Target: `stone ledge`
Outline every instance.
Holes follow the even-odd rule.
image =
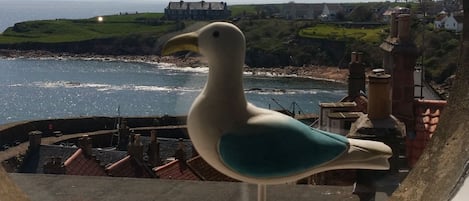
[[[211,201],[234,200],[248,201],[249,200],[257,200],[257,186],[249,184],[234,182],[206,182],[146,179],[103,177],[74,176],[56,175],[28,174],[10,173],[10,177],[31,199],[41,201],[46,200],[50,201],[75,200],[103,200],[116,201],[139,200],[169,200],[174,201],[197,200]],[[276,185],[267,187],[267,195],[268,201],[280,201],[291,200],[300,201],[305,200],[326,201],[359,201],[358,197],[352,194],[352,186],[321,186],[299,185]]]

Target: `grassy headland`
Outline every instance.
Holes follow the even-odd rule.
[[[104,38],[124,36],[132,34],[140,34],[144,35],[153,34],[157,36],[170,30],[174,27],[175,23],[160,20],[163,14],[159,13],[144,13],[140,14],[102,16],[103,21],[99,22],[97,17],[87,19],[73,20],[63,19],[51,20],[31,21],[18,23],[13,26],[6,29],[0,37],[0,43],[11,43],[34,42],[49,43],[82,41],[100,38]]]
[[[0,48],[13,49],[32,49],[51,50],[57,52],[91,53],[116,55],[123,54],[154,54],[159,52],[162,38],[191,26],[197,21],[172,21],[162,20],[163,13],[142,13],[138,14],[131,14],[102,16],[103,21],[99,21],[97,17],[75,20],[64,19],[33,21],[18,23],[4,31],[0,38]],[[317,22],[305,20],[289,20],[272,18],[268,19],[254,19],[249,17],[238,19],[234,22],[245,32],[247,43],[247,64],[254,67],[266,67],[316,65],[336,66],[350,53],[350,48],[345,42],[359,40],[368,44],[372,44],[377,40],[380,29],[369,30],[365,29],[355,29],[339,28],[335,25],[316,24]],[[232,6],[232,16],[251,16],[259,13],[259,9],[254,5]],[[346,41],[328,37],[326,33],[335,29],[346,30],[350,39]]]

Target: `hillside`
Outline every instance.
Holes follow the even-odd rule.
[[[18,23],[13,26],[6,29],[0,37],[0,48],[9,49],[32,50],[45,50],[55,52],[90,53],[118,55],[116,54],[146,54],[155,53],[157,41],[163,35],[171,32],[183,29],[186,24],[170,21],[164,21],[160,20],[163,14],[159,13],[144,13],[140,14],[128,14],[122,15],[102,16],[102,21],[99,21],[97,17],[86,19],[74,20],[62,19],[52,20],[30,21]]]
[[[378,46],[387,34],[387,26],[373,26],[369,28],[359,27],[360,23],[352,24],[348,23],[324,24],[314,20],[289,20],[263,17],[268,7],[270,11],[277,9],[275,5],[256,6],[252,5],[232,6],[233,22],[243,30],[246,36],[247,46],[246,64],[252,67],[306,66],[310,65],[345,66],[349,60],[350,51],[359,51],[364,52],[364,60],[367,67],[379,67],[382,62],[382,55]],[[151,55],[159,54],[161,46],[168,38],[184,30],[194,30],[209,22],[197,21],[167,21],[162,19],[163,13],[141,13],[133,14],[102,16],[102,22],[96,17],[87,19],[73,20],[62,19],[54,20],[31,21],[18,23],[6,30],[0,37],[0,49],[40,50],[86,54],[119,55]],[[416,23],[413,27],[415,41],[418,47],[424,49],[425,58],[423,62],[426,67],[426,77],[439,83],[453,74],[458,58],[458,36],[446,31],[435,31],[429,26],[423,27]]]
[[[102,22],[96,17],[87,19],[73,20],[60,19],[56,20],[29,21],[16,24],[6,30],[0,37],[0,48],[7,49],[34,50],[44,50],[54,52],[89,53],[115,55],[127,54],[134,55],[159,54],[161,43],[169,36],[199,22],[193,21],[170,21],[162,20],[162,13],[141,13],[124,15],[102,16]],[[337,66],[344,63],[352,45],[353,41],[360,41],[371,45],[379,36],[379,29],[374,29],[371,33],[367,30],[340,29],[350,31],[354,37],[339,38],[324,38],[324,34],[316,36],[310,32],[324,33],[338,28],[334,25],[317,24],[311,21],[295,21],[280,19],[255,19],[247,18],[234,21],[245,33],[247,41],[247,64],[253,67],[301,66],[311,64]],[[255,11],[252,6],[239,7],[237,13],[251,14]],[[378,63],[370,60],[370,63]],[[363,35],[368,37],[357,37]]]

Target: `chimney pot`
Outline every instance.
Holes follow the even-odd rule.
[[[360,52],[352,52],[351,58],[352,58],[351,62],[349,64],[348,88],[348,97],[353,98],[360,95],[360,91],[365,91],[365,72],[362,62],[361,64],[362,53]]]
[[[92,154],[92,142],[91,138],[87,135],[83,135],[79,140],[79,147],[82,149],[85,156],[91,156]]]
[[[389,117],[391,113],[392,109],[392,104],[390,80],[391,76],[385,73],[384,69],[373,69],[373,74],[369,76],[369,84],[368,91],[369,89],[368,98],[369,102],[368,103],[368,115],[369,119],[384,119]]]
[[[180,170],[181,172],[185,170],[187,168],[186,161],[185,149],[184,145],[183,140],[182,138],[179,138],[178,145],[178,147],[175,153],[175,157],[178,161],[179,162]]]
[[[32,131],[28,133],[29,137],[29,149],[31,150],[35,150],[40,148],[41,142],[42,133],[43,132],[35,130],[37,131]]]
[[[150,140],[151,138],[150,142],[156,142],[157,140],[156,130],[151,130],[150,133]]]
[[[357,52],[352,52],[351,55],[351,63],[355,63],[357,60]]]
[[[408,42],[410,39],[410,15],[408,14],[401,14],[399,15],[398,30],[398,37],[400,42]]]
[[[362,52],[358,52],[356,56],[356,61],[359,63],[363,62],[362,61],[363,53]]]
[[[160,160],[160,155],[159,144],[157,140],[156,130],[152,130],[151,133],[151,139],[147,153],[147,154],[149,158],[149,162],[152,166],[156,166],[160,165],[161,161]]]
[[[129,137],[130,131],[128,126],[127,125],[127,120],[123,118],[119,125],[118,134],[118,142],[117,149],[123,151],[127,150],[127,147],[129,143]]]
[[[398,31],[398,24],[397,15],[399,14],[395,13],[393,13],[392,12],[391,17],[390,36],[393,37],[397,37]]]
[[[143,145],[141,142],[140,134],[134,134],[130,136],[129,144],[128,153],[130,156],[138,160],[143,161]]]

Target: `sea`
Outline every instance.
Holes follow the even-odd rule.
[[[150,116],[173,115],[186,115],[193,101],[202,89],[206,81],[209,69],[205,67],[178,67],[173,64],[161,63],[141,63],[137,62],[82,59],[34,59],[20,58],[10,59],[2,58],[0,62],[0,125],[7,123],[25,120],[46,119],[91,116]],[[268,74],[262,75],[253,75],[245,72],[244,79],[244,88],[248,101],[257,106],[273,109],[287,109],[296,113],[318,113],[320,102],[336,102],[347,94],[345,84],[295,77],[297,76],[279,77]]]

